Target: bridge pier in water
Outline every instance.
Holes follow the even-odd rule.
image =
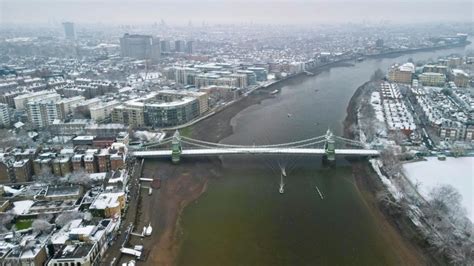
[[[182,151],[181,141],[181,137],[178,130],[176,130],[173,136],[172,143],[172,163],[176,164],[180,162],[180,159]]]
[[[335,142],[334,135],[330,129],[328,129],[326,133],[325,154],[322,160],[325,160],[331,163],[335,162],[336,158],[335,147]]]

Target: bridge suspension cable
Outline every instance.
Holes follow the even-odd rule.
[[[289,149],[294,148],[299,148],[306,147],[318,144],[324,143],[326,142],[325,138],[324,140],[317,141],[305,144],[298,145],[294,146],[288,147]]]
[[[149,143],[143,145],[143,147],[151,147],[158,146],[170,143],[172,141],[172,137],[164,139],[163,140]]]
[[[364,143],[363,143],[359,141],[352,140],[337,136],[335,136],[336,139],[341,141],[347,144],[348,144],[361,147],[365,147]]]
[[[214,146],[209,146],[202,144],[195,143],[189,142],[186,140],[182,139],[181,142],[186,144],[199,147],[209,149],[217,148]]]
[[[182,137],[182,141],[186,140],[190,142],[195,142],[199,143],[203,145],[209,145],[209,147],[219,147],[240,148],[258,147],[265,148],[273,148],[282,147],[300,144],[308,142],[321,140],[325,140],[325,136],[320,136],[316,137],[292,142],[279,144],[259,145],[240,145],[228,144],[216,143],[199,140],[194,139],[186,137]]]
[[[315,141],[314,142],[297,145],[291,146],[274,147],[254,146],[249,146],[229,147],[220,147],[210,146],[202,144],[197,143],[193,143],[186,140],[181,140],[181,142],[190,145],[202,148],[209,149],[213,149],[217,148],[224,149],[232,149],[259,148],[278,148],[283,150],[287,149],[300,148],[311,146],[323,143],[325,142],[325,140]]]

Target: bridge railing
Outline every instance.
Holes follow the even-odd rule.
[[[306,148],[304,147],[313,148],[322,148],[327,141],[327,135],[319,136],[307,139],[285,143],[278,144],[256,145],[245,145],[233,144],[217,143],[201,140],[199,140],[183,136],[180,137],[180,142],[190,147],[183,147],[184,149],[189,148],[211,149],[246,148]],[[360,147],[358,148],[369,149],[368,145],[365,144],[359,141],[348,139],[342,137],[336,136],[332,136],[338,147],[341,144],[347,146]],[[171,137],[158,142],[150,143],[143,145],[143,148],[148,150],[149,148],[163,146],[168,145],[172,142],[173,138]]]

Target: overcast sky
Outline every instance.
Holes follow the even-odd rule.
[[[187,24],[190,20],[194,23],[199,24],[203,21],[210,23],[238,23],[245,22],[291,24],[361,22],[365,21],[370,22],[389,21],[394,23],[413,22],[432,22],[461,21],[466,22],[473,21],[473,0],[278,0],[274,1],[270,0],[0,0],[0,23],[40,23],[59,22],[67,20],[79,23],[147,23],[158,22],[163,19],[170,24]]]

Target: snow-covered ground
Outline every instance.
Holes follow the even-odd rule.
[[[445,161],[441,161],[434,157],[428,157],[426,161],[417,162],[404,164],[403,168],[406,176],[413,183],[420,183],[419,191],[424,197],[428,198],[430,190],[438,185],[449,184],[458,190],[462,197],[462,204],[466,210],[469,219],[474,222],[474,157],[463,157],[457,158],[447,157]]]
[[[13,202],[14,207],[13,210],[15,214],[20,215],[25,214],[30,208],[34,203],[34,201],[30,200],[22,200],[24,201],[19,201]]]
[[[137,131],[134,133],[135,137],[136,137],[143,141],[160,141],[164,138],[165,134],[165,133],[158,132],[144,131]]]
[[[372,167],[377,174],[384,185],[386,186],[388,190],[394,198],[398,201],[402,198],[402,194],[398,188],[391,182],[389,178],[382,174],[381,169],[380,171],[381,164],[380,160],[375,159],[371,159],[370,162],[372,166]]]
[[[8,186],[3,186],[4,191],[12,194],[15,196],[20,193],[21,193],[21,191],[19,188],[18,190]],[[2,187],[1,185],[0,187]]]

